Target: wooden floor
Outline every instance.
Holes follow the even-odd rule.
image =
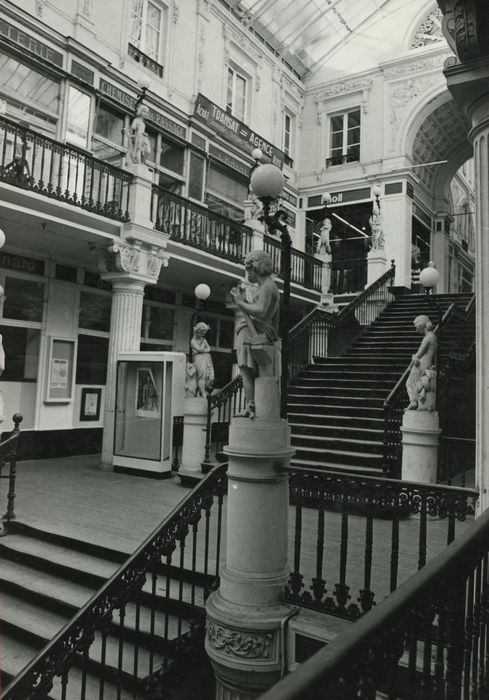
[[[79,539],[90,541],[129,554],[152,532],[188,492],[176,475],[163,481],[99,470],[99,455],[50,460],[20,462],[18,471],[15,506],[17,519],[21,522]],[[392,527],[389,520],[376,520],[374,524],[372,578],[372,587],[378,600],[388,594]],[[352,595],[351,602],[356,602],[358,591],[364,587],[365,529],[365,518],[350,515],[346,582],[350,585]],[[326,516],[323,577],[330,592],[339,580],[341,529],[340,514],[327,511]],[[419,517],[411,516],[402,520],[400,530],[399,584],[418,569]],[[304,590],[308,589],[315,575],[317,512],[306,509],[303,516],[301,571],[304,575]],[[429,519],[428,526],[427,559],[446,548],[447,520]],[[293,562],[294,528],[294,514],[291,509],[289,521],[289,561]],[[471,524],[469,520],[457,524],[457,535],[462,532]],[[0,506],[4,511],[5,493],[4,489],[0,495]]]

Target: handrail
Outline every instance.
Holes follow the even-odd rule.
[[[343,319],[347,317],[366,299],[370,296],[387,281],[395,276],[395,263],[393,259],[391,262],[391,267],[382,275],[358,295],[346,306],[340,311],[337,317],[337,323],[340,324]]]
[[[357,665],[370,651],[374,656],[373,661],[379,663],[382,658],[375,655],[388,652],[374,642],[382,640],[382,634],[393,632],[397,642],[401,641],[396,633],[400,627],[403,632],[409,619],[425,605],[430,605],[437,594],[436,587],[451,586],[454,592],[459,594],[471,567],[477,566],[478,558],[487,552],[489,537],[489,510],[486,510],[475,522],[467,533],[458,538],[430,562],[360,620],[345,630],[333,641],[321,649],[294,671],[261,696],[261,700],[300,700],[309,696],[311,691],[321,686],[323,697],[327,697],[328,685],[340,680],[350,664]],[[454,629],[452,640],[458,634],[460,629]],[[462,627],[462,637],[457,643],[464,644]],[[452,598],[451,603],[456,604],[457,600]],[[404,651],[401,646],[399,656]],[[454,698],[461,695],[449,695]]]
[[[112,611],[122,606],[129,598],[131,594],[141,589],[144,583],[146,571],[159,561],[160,556],[167,556],[174,549],[176,542],[183,538],[198,512],[207,507],[211,496],[218,495],[222,500],[225,490],[227,465],[219,465],[207,474],[198,485],[183,498],[133,553],[74,616],[10,683],[2,696],[3,700],[25,700],[39,696],[34,692],[40,687],[49,691],[52,680],[77,653],[85,650],[90,633],[102,620],[110,620]],[[216,578],[220,554],[219,545],[216,554]],[[54,658],[59,660],[57,666],[53,662]]]
[[[302,329],[311,323],[319,314],[328,320],[332,326],[336,325],[336,320],[338,317],[338,313],[331,313],[326,306],[316,306],[289,331],[289,339],[291,340],[302,331]]]
[[[319,291],[321,291],[322,261],[310,254],[291,246],[291,281],[306,287]],[[274,272],[281,277],[281,251],[282,245],[280,240],[268,234],[264,233],[264,250],[270,253],[274,267]],[[306,274],[306,265],[310,265],[310,275]]]
[[[0,443],[0,479],[8,479],[7,506],[5,514],[0,519],[0,536],[5,536],[8,532],[8,528],[11,521],[15,519],[14,500],[15,502],[16,467],[20,429],[19,427],[24,417],[19,413],[15,413],[12,417],[14,428],[10,437]],[[8,462],[9,470],[8,475],[2,475],[2,469]]]

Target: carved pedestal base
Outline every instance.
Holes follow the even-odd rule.
[[[202,397],[194,397],[184,399],[184,424],[182,454],[181,465],[178,472],[178,475],[184,485],[192,486],[203,477],[201,465],[205,452],[206,435],[205,431],[207,415],[207,400]]]
[[[287,564],[288,498],[288,475],[285,469],[293,452],[290,447],[290,432],[287,422],[277,416],[278,395],[276,379],[269,377],[256,379],[255,392],[257,414],[255,419],[236,417],[231,421],[229,445],[224,449],[229,458],[228,479],[226,563],[222,571],[220,589],[210,596],[207,603],[207,626],[206,649],[215,670],[218,689],[216,697],[228,700],[247,700],[257,697],[279,679],[285,661],[282,657],[281,634],[285,634],[284,623],[292,609],[283,603],[289,568]]]
[[[408,410],[404,414],[401,430],[402,434],[402,480],[428,483],[436,483],[437,477],[438,446],[440,433],[438,412]]]
[[[383,250],[372,249],[367,256],[367,282],[364,288],[366,288],[372,284],[387,271],[387,260]]]

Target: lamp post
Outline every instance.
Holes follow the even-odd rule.
[[[436,366],[436,379],[437,387],[435,403],[438,409],[438,398],[439,394],[438,387],[438,382],[440,371],[441,344],[442,336],[442,313],[440,305],[435,299],[433,295],[433,290],[439,281],[440,275],[433,262],[429,262],[427,267],[422,270],[419,276],[420,283],[424,289],[430,305],[436,309],[437,315],[438,332],[437,337]]]
[[[280,272],[283,283],[283,289],[280,320],[280,334],[282,345],[281,351],[280,410],[280,415],[283,420],[287,418],[288,353],[289,343],[288,339],[289,325],[291,262],[291,250],[292,244],[286,221],[287,213],[282,209],[277,210],[274,214],[270,216],[270,205],[278,196],[282,190],[286,180],[280,169],[272,164],[262,164],[254,168],[250,180],[250,187],[263,205],[263,214],[261,218],[267,226],[269,234],[279,230],[281,237],[281,255]]]
[[[210,287],[207,284],[201,283],[194,288],[195,302],[195,309],[191,317],[190,325],[189,344],[189,362],[192,362],[192,350],[191,343],[193,328],[200,312],[204,306],[211,293]]]

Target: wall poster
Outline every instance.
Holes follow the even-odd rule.
[[[48,363],[47,367],[46,402],[69,402],[73,399],[76,341],[74,340],[57,338],[51,337],[49,341]]]

